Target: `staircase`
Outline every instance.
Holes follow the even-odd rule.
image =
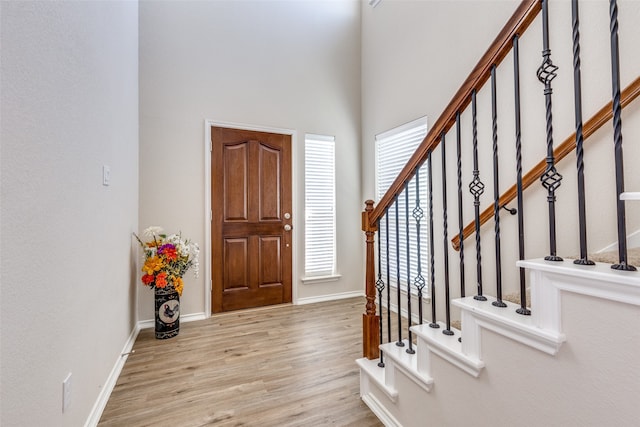
[[[521,316],[514,312],[520,306],[508,302],[507,310],[467,297],[452,301],[461,309],[462,331],[454,329],[454,336],[447,336],[425,324],[411,327],[417,338],[416,355],[409,355],[393,342],[380,346],[385,356],[385,368],[378,367],[378,360],[359,359],[362,399],[386,426],[490,426],[513,425],[550,426],[636,426],[640,415],[637,399],[640,394],[640,331],[637,326],[640,317],[640,274],[612,270],[609,264],[598,263],[587,270],[569,260],[557,264],[538,259],[519,262],[530,274],[532,316]]]
[[[640,232],[626,233],[625,203],[632,204],[633,228],[637,230],[640,175],[633,169],[623,173],[621,112],[640,96],[640,77],[622,90],[615,72],[605,82],[613,86],[614,98],[583,123],[581,113],[579,41],[577,0],[555,4],[571,6],[573,28],[574,100],[554,98],[555,110],[576,110],[576,131],[554,148],[552,129],[552,82],[555,71],[548,46],[548,0],[524,0],[433,125],[428,134],[376,207],[368,200],[361,220],[367,243],[366,280],[367,303],[363,317],[363,358],[358,359],[361,398],[386,426],[640,426],[640,276],[638,259]],[[536,75],[544,86],[545,130],[520,132],[519,83],[514,84],[516,161],[506,167],[517,170],[517,182],[502,194],[498,191],[498,171],[506,165],[502,157],[498,160],[498,122],[496,111],[496,70],[507,55],[513,63],[514,81],[519,82],[518,43],[528,27],[543,24],[543,61]],[[384,222],[393,216],[392,207],[406,202],[405,212],[426,212],[414,221],[419,236],[421,225],[431,232],[429,240],[430,266],[414,277],[400,278],[400,261],[389,263],[389,248],[382,248]],[[490,153],[491,147],[478,147],[476,136],[476,94],[491,81],[491,104],[492,134],[477,139],[493,141],[493,161],[477,162],[478,153]],[[416,188],[416,207],[409,206],[409,185],[422,166],[429,168],[429,201],[421,205]],[[520,137],[526,142],[546,145],[546,157],[522,175]],[[594,135],[594,140],[607,140],[616,152],[609,158],[591,147],[590,159],[583,162],[583,142]],[[606,185],[584,186],[583,165],[611,172]],[[610,0],[611,64],[617,63],[617,3]],[[607,250],[616,250],[611,258],[603,254],[587,255],[587,226],[600,248],[616,240]],[[510,202],[517,202],[518,225],[506,219],[500,227],[500,215]],[[637,105],[624,118],[638,134],[640,120]],[[537,225],[524,241],[523,210],[528,221]],[[398,311],[396,322],[411,326],[392,331],[390,311]],[[445,145],[457,144],[457,158],[446,157]],[[561,246],[575,257],[558,257],[556,243],[562,239]],[[555,164],[571,153],[576,161],[572,166]],[[511,231],[510,244],[501,254],[501,239]],[[616,229],[616,238],[605,236],[600,229]],[[483,190],[493,180],[493,201]],[[473,146],[468,137],[461,151],[461,135],[473,134]],[[396,282],[389,281],[390,268],[398,270]],[[433,221],[434,201],[439,204],[438,221]],[[632,183],[632,192],[624,192],[624,178]],[[464,258],[464,240],[474,235],[475,245],[469,240]],[[458,210],[458,224],[447,222]],[[447,172],[445,165],[457,164],[457,170]],[[473,216],[474,220],[464,227],[463,218]],[[493,219],[494,231],[482,226]],[[440,182],[432,187],[431,171]],[[459,256],[448,258],[451,250],[457,250]],[[626,167],[634,168],[637,160],[630,160]],[[608,135],[599,130],[607,123]],[[637,159],[637,147],[629,159]],[[605,187],[611,194],[600,197]],[[395,254],[405,249],[398,244]],[[470,166],[471,148],[475,159]],[[457,206],[454,187],[457,180]],[[480,203],[487,208],[480,214]]]

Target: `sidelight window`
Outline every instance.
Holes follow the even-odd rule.
[[[332,277],[336,275],[336,236],[335,181],[335,137],[329,136],[306,134],[305,139],[305,274],[306,278]]]

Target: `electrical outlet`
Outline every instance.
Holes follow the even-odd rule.
[[[105,186],[109,186],[110,184],[111,176],[110,167],[107,165],[103,165],[103,185]]]
[[[62,412],[64,413],[67,409],[70,403],[71,395],[71,379],[72,375],[70,372],[65,379],[62,384]]]

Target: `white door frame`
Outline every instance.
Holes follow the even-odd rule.
[[[290,129],[218,121],[205,118],[204,125],[204,160],[205,164],[204,189],[205,208],[204,213],[205,242],[200,254],[204,262],[205,286],[204,294],[205,306],[205,318],[211,317],[212,268],[211,263],[211,249],[212,245],[211,236],[212,207],[211,192],[211,126],[244,130],[282,134],[291,136],[292,194],[292,210],[291,214],[294,219],[294,227],[292,231],[292,278],[291,282],[292,290],[292,303],[297,304],[297,258],[296,254],[298,246],[295,223],[300,221],[296,216],[297,196],[298,192],[296,159],[297,137],[297,131]]]

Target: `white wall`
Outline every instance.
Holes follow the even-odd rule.
[[[375,9],[363,3],[362,15],[363,41],[362,73],[363,194],[365,198],[374,196],[374,135],[426,114],[431,126],[520,2],[514,1],[382,1]],[[585,155],[588,193],[587,204],[589,249],[593,252],[616,241],[614,178],[611,123],[607,125],[587,142]],[[580,3],[583,89],[583,116],[586,120],[611,97],[608,19],[608,2],[586,1]],[[541,61],[542,39],[539,16],[520,41],[521,90],[523,135],[523,167],[525,172],[546,156],[544,86],[537,81],[535,73]],[[561,68],[553,85],[554,142],[557,146],[574,130],[571,19],[570,2],[551,0],[550,14],[552,61]],[[508,55],[498,72],[498,139],[500,166],[500,194],[516,182],[515,161],[512,55]],[[566,257],[579,255],[578,236],[575,158],[573,153],[557,166],[564,179],[557,195],[558,253]],[[526,257],[540,257],[548,254],[548,236],[546,191],[537,182],[525,194]],[[619,15],[622,86],[628,85],[640,72],[640,61],[635,52],[640,36],[637,26],[640,4],[632,1],[619,1]],[[481,211],[493,204],[493,192],[490,87],[488,82],[478,96],[478,114],[480,157],[480,177],[486,186],[481,200]],[[518,270],[512,266],[518,257],[517,219],[503,211],[500,222],[503,286],[506,292],[515,292],[518,286]],[[633,162],[640,156],[640,150],[635,142],[640,136],[639,104],[638,100],[623,115],[626,187],[629,192],[640,187],[640,177]],[[467,188],[472,178],[472,136],[470,110],[462,115],[462,144],[464,225],[473,220],[473,199]],[[436,281],[440,286],[443,282],[441,151],[437,149],[433,156],[436,263]],[[447,135],[447,162],[448,240],[458,233],[455,129]],[[495,296],[494,225],[490,220],[481,233],[485,293]],[[475,290],[475,245],[473,237],[465,242],[465,266],[467,295]],[[459,293],[458,253],[449,248],[450,276],[453,297]],[[640,203],[627,203],[628,234],[640,228]]]
[[[207,1],[184,1],[180,2],[141,2],[140,7],[140,153],[140,228],[159,224],[169,231],[177,231],[205,246],[205,193],[204,120],[296,130],[297,138],[293,149],[294,189],[294,285],[300,298],[363,290],[361,247],[364,239],[360,231],[360,212],[363,206],[360,190],[360,7],[357,1],[334,2],[245,1],[241,2]],[[324,284],[302,285],[304,233],[303,220],[304,136],[306,132],[336,136],[337,186],[337,239],[339,281]],[[199,279],[187,274],[182,302],[183,314],[204,313],[208,296],[205,273]],[[140,287],[139,311],[141,319],[153,318],[152,293]],[[209,255],[208,248],[202,247],[201,265]]]
[[[2,2],[1,7],[1,140],[1,242],[1,406],[1,426],[79,426],[85,422],[136,321],[135,302],[135,253],[131,233],[138,229],[138,56],[138,11],[137,2]],[[72,392],[69,409],[62,414],[62,380],[72,372]],[[102,165],[111,166],[111,186],[102,186]]]

